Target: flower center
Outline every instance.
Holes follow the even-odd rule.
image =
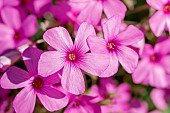
[[[28,4],[29,0],[21,0],[21,5],[24,6]]]
[[[37,90],[42,88],[44,84],[42,79],[40,78],[35,78],[32,84],[35,89],[37,89]]]
[[[157,54],[152,55],[150,56],[150,60],[154,62],[158,61],[160,58]]]
[[[107,47],[109,50],[114,50],[116,45],[112,42],[108,42]]]
[[[113,100],[115,98],[116,94],[112,93],[107,93],[105,96],[106,100],[107,99]]]
[[[21,34],[18,32],[16,32],[14,36],[14,40],[17,41],[21,39]]]
[[[77,107],[78,106],[82,104],[78,101],[75,101],[73,105],[75,107]]]
[[[68,54],[68,60],[73,61],[75,61],[77,58],[77,54],[72,52]]]
[[[164,7],[164,9],[163,9],[165,13],[169,13],[170,11],[170,4],[166,4]]]

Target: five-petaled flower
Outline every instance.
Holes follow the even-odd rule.
[[[142,56],[141,55],[141,60],[138,64],[138,65],[135,71],[132,75],[133,81],[138,84],[141,83],[147,84],[152,86],[160,88],[164,88],[169,86],[169,80],[170,68],[169,70],[170,64],[169,60],[170,58],[170,54],[169,56],[170,50],[169,46],[170,42],[170,39],[166,37],[165,36],[165,40],[164,38],[159,38],[163,40],[159,42],[154,46],[154,48],[150,45],[149,44],[145,44],[144,50]]]
[[[104,39],[94,36],[89,36],[89,38],[87,40],[89,47],[92,53],[96,53],[105,54],[109,56],[110,57],[110,61],[109,66],[102,74],[101,76],[103,77],[107,77],[111,76],[117,72],[118,70],[118,60],[120,63],[128,73],[132,73],[135,69],[137,65],[138,61],[138,55],[134,50],[129,47],[127,46],[129,46],[136,43],[144,38],[143,34],[139,29],[132,25],[128,26],[124,31],[120,31],[121,21],[120,16],[115,16],[111,18],[107,20],[107,22],[103,24]]]
[[[28,72],[17,67],[10,67],[7,72],[5,72],[1,79],[1,84],[2,88],[7,89],[16,89],[24,87],[17,95],[14,100],[13,105],[14,108],[17,113],[31,113],[33,112],[36,100],[36,97],[37,95],[40,101],[48,111],[56,111],[66,106],[68,102],[68,99],[65,94],[56,89],[56,87],[51,85],[61,82],[60,81],[60,77],[59,79],[58,73],[55,73],[46,77],[42,76],[38,70],[38,61],[42,52],[42,51],[35,48],[30,47],[24,51],[23,56],[24,62],[27,68]]]
[[[168,0],[147,0],[147,3],[152,7],[157,10],[159,10],[150,18],[149,22],[151,29],[155,35],[159,37],[165,29],[169,31],[170,34],[170,1]]]
[[[67,31],[67,30],[62,27],[58,27],[50,29],[51,30],[46,31],[43,37],[46,42],[55,49],[58,51],[49,51],[42,54],[40,58],[39,65],[39,69],[41,73],[41,75],[48,76],[46,75],[52,74],[62,69],[63,69],[61,80],[62,87],[68,91],[69,92],[75,94],[80,94],[84,92],[85,90],[85,84],[83,76],[82,71],[83,70],[94,75],[99,76],[108,66],[109,62],[109,58],[106,54],[101,54],[89,53],[89,49],[86,42],[87,37],[91,35],[96,35],[93,26],[87,23],[82,23],[79,28],[76,36],[74,44],[73,44],[72,40]]]

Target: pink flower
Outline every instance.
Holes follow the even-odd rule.
[[[110,63],[108,68],[102,73],[101,77],[107,77],[111,76],[117,72],[118,70],[118,60],[120,63],[128,73],[132,73],[135,69],[137,65],[138,61],[138,55],[134,50],[127,46],[134,44],[143,39],[143,34],[139,29],[132,25],[128,26],[124,31],[120,31],[121,24],[121,20],[119,16],[115,16],[111,18],[104,24],[103,25],[104,39],[94,36],[90,36],[87,40],[89,47],[92,53],[102,53],[108,55],[110,58]]]
[[[51,11],[53,15],[57,18],[59,22],[64,23],[70,22],[74,24],[76,23],[76,19],[78,14],[79,14],[80,11],[78,7],[76,7],[74,8],[75,3],[73,2],[74,3],[67,1],[59,1],[58,0],[57,5],[51,7]],[[83,5],[82,3],[81,6]]]
[[[117,86],[116,85],[113,80],[112,78],[103,78],[99,79],[99,86],[95,85],[92,88],[90,95],[92,96],[96,96],[96,98],[92,101],[97,102],[102,101],[106,99],[108,99],[112,105],[123,104],[128,103],[131,97],[130,88],[129,84],[125,83],[123,83]]]
[[[99,104],[91,102],[92,98],[93,99],[95,98],[90,96],[85,95],[75,98],[74,99],[68,106],[64,112],[65,113],[101,113],[101,109]]]
[[[130,110],[129,108],[128,113],[148,113],[148,106],[146,102],[138,99],[133,99],[130,104]]]
[[[157,10],[158,10],[150,19],[149,21],[150,27],[154,34],[158,37],[161,35],[164,30],[164,29],[168,29],[168,30],[170,34],[170,1],[168,0],[147,0],[147,3],[152,7]]]
[[[41,76],[40,71],[38,71],[38,62],[39,58],[42,53],[43,52],[35,48],[29,48],[24,51],[23,56],[24,62],[27,68],[28,72],[17,67],[10,67],[6,73],[5,72],[1,79],[1,86],[5,89],[16,89],[24,87],[15,98],[13,104],[14,108],[17,113],[32,113],[35,105],[36,97],[37,96],[46,109],[50,111],[55,111],[60,109],[66,106],[68,102],[68,100],[66,96],[61,92],[57,90],[54,86],[52,88],[52,85],[60,82],[60,78],[58,77],[58,73],[53,74],[45,77]]]
[[[77,5],[82,4],[86,4],[86,5],[82,10],[78,16],[77,18],[77,22],[80,23],[84,22],[85,21],[90,23],[94,25],[97,25],[98,24],[100,20],[102,15],[102,12],[103,10],[107,17],[108,18],[110,18],[115,15],[119,15],[121,18],[122,20],[124,17],[127,9],[126,6],[119,0],[86,0],[81,2],[76,0],[69,0],[72,2],[76,3]]]
[[[158,89],[156,88],[152,90],[151,95],[150,95],[153,102],[156,107],[157,108],[161,110],[163,110],[167,109],[169,104],[170,98],[170,89]]]
[[[170,39],[166,39],[157,43],[154,48],[151,45],[147,44],[145,45],[143,53],[141,57],[141,60],[138,65],[135,71],[132,76],[134,82],[138,84],[141,83],[143,83],[151,85],[151,86],[164,88],[168,86],[169,82],[168,78],[167,78],[170,73],[170,55],[169,57],[170,50],[169,46],[170,42]]]
[[[29,12],[38,16],[44,16],[44,14],[50,10],[52,3],[52,1],[50,0],[20,0],[20,7],[26,11],[24,12]]]
[[[108,60],[108,56],[103,54],[100,54],[86,53],[89,52],[89,49],[86,42],[87,37],[91,35],[96,35],[93,26],[86,23],[82,23],[79,28],[75,39],[74,44],[73,43],[71,38],[67,30],[62,27],[58,27],[54,28],[51,29],[46,32],[45,33],[43,37],[46,42],[55,49],[58,51],[52,51],[46,52],[42,54],[39,63],[39,72],[40,70],[42,76],[46,76],[54,73],[62,69],[63,69],[61,80],[62,87],[68,91],[69,92],[75,94],[80,94],[84,92],[85,90],[85,84],[83,75],[82,70],[83,70],[94,75],[100,76],[100,75],[107,67],[109,62]]]
[[[0,54],[6,50],[11,49],[13,49],[22,45],[26,43],[30,43],[31,42],[27,39],[32,36],[36,33],[37,29],[37,21],[35,16],[34,15],[30,15],[26,18],[23,21],[22,16],[17,9],[10,7],[5,7],[1,12],[2,19],[5,24],[0,23],[0,42]]]

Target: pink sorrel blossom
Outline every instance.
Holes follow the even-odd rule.
[[[101,103],[106,102],[105,104],[107,105],[101,105],[102,113],[119,112],[123,112],[128,111],[129,107],[129,105],[128,105],[131,98],[130,89],[129,85],[125,83],[121,84],[117,86],[115,80],[114,82],[112,78],[100,78],[99,81],[99,86],[96,85],[92,86],[92,88],[90,94],[92,96],[97,97],[93,99],[92,102],[99,102]]]
[[[147,0],[147,3],[152,7],[157,10],[159,10],[150,18],[149,22],[151,29],[155,35],[159,37],[162,33],[165,30],[163,29],[167,29],[169,32],[170,34],[170,0]]]
[[[70,2],[72,2],[78,5],[81,4],[85,4],[85,6],[80,13],[77,18],[77,22],[80,23],[84,22],[85,21],[90,23],[94,25],[97,25],[99,22],[101,18],[102,14],[103,10],[105,14],[106,14],[107,18],[111,18],[112,16],[119,15],[121,18],[122,19],[124,18],[126,11],[127,10],[125,5],[119,0],[84,0],[80,2],[81,1],[75,0],[70,0]]]
[[[52,74],[60,70],[61,69],[63,69],[61,80],[62,87],[68,91],[69,92],[75,94],[80,94],[84,92],[85,90],[85,84],[82,71],[83,70],[94,75],[100,76],[100,75],[107,67],[109,62],[108,60],[109,56],[102,54],[86,53],[89,52],[89,49],[86,42],[87,37],[91,35],[96,35],[93,26],[87,23],[82,23],[79,28],[76,36],[74,44],[73,43],[71,38],[67,30],[62,27],[58,27],[50,29],[51,30],[46,31],[43,37],[46,42],[55,49],[58,51],[51,51],[43,53],[40,58],[39,65],[39,70],[44,77],[50,74]]]
[[[164,88],[168,86],[169,82],[168,76],[170,73],[170,62],[169,64],[170,54],[169,56],[170,50],[169,46],[170,42],[170,40],[169,38],[158,42],[154,47],[154,48],[150,45],[149,44],[145,44],[144,50],[142,56],[141,55],[141,60],[138,65],[135,71],[132,76],[134,82],[138,84],[141,83],[149,84],[149,85],[157,87],[161,87]]]
[[[66,106],[68,102],[68,100],[64,93],[61,92],[57,90],[54,86],[52,88],[52,85],[60,82],[60,77],[59,79],[58,73],[53,74],[45,77],[41,76],[40,72],[38,70],[38,61],[42,53],[43,52],[33,47],[26,49],[23,54],[23,56],[24,62],[27,68],[28,72],[17,67],[10,67],[4,74],[1,79],[1,86],[5,89],[16,89],[24,87],[15,98],[13,104],[14,108],[17,113],[31,113],[33,112],[36,100],[36,97],[37,95],[40,101],[44,106],[47,110],[51,111],[55,111],[60,109]]]
[[[109,105],[103,105],[101,106],[102,112],[103,113],[148,113],[148,106],[146,102],[136,99],[133,99],[131,102],[127,103],[121,103],[120,105],[120,103],[113,105],[115,104]]]
[[[84,95],[79,97],[74,98],[70,104],[68,106],[64,112],[65,113],[101,113],[101,109],[99,104],[98,103],[94,103],[90,101],[94,99],[95,98],[90,96]]]
[[[127,113],[148,113],[148,106],[146,102],[138,99],[133,99],[130,103],[130,107]]]
[[[23,21],[22,16],[17,9],[10,7],[5,7],[1,12],[2,19],[5,24],[0,23],[0,42],[0,54],[6,50],[11,49],[13,49],[22,45],[26,43],[30,43],[31,42],[27,39],[32,36],[36,33],[37,29],[37,21],[35,16],[34,15],[30,15],[26,18]]]
[[[163,110],[167,109],[169,104],[170,98],[170,89],[158,89],[156,88],[152,90],[151,95],[150,95],[153,102],[157,109]]]
[[[74,24],[75,22],[76,24],[76,20],[77,16],[79,13],[80,12],[77,7],[75,9],[72,5],[72,2],[64,1],[59,1],[58,0],[57,5],[52,6],[51,9],[52,14],[57,18],[59,22],[64,23],[70,22]]]
[[[92,96],[96,96],[96,97],[93,101],[97,102],[102,101],[106,99],[108,99],[109,100],[111,104],[115,105],[117,104],[128,103],[128,101],[129,101],[131,97],[130,88],[129,84],[125,83],[123,83],[117,86],[115,82],[114,82],[112,78],[103,78],[99,79],[99,86],[95,85],[92,88],[90,95]]]
[[[138,55],[134,50],[127,46],[134,44],[143,39],[143,34],[139,29],[132,25],[128,26],[124,31],[120,31],[121,24],[121,20],[119,16],[115,16],[111,18],[104,24],[103,25],[104,39],[94,36],[90,36],[87,40],[89,47],[92,53],[102,53],[108,55],[110,58],[110,63],[108,68],[103,72],[101,76],[104,77],[106,77],[111,76],[117,72],[118,68],[118,60],[120,63],[128,73],[132,73],[135,69],[137,65],[138,61]]]
[[[22,10],[23,8],[25,12],[30,12],[28,13],[34,14],[38,16],[42,16],[46,13],[44,12],[48,12],[50,10],[52,3],[52,1],[50,0],[20,0],[20,7]]]

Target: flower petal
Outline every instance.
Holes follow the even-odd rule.
[[[24,21],[22,25],[22,29],[24,33],[24,34],[26,37],[30,37],[34,35],[37,31],[38,26],[37,25],[37,20],[35,16],[33,15],[29,15]]]
[[[33,112],[36,100],[36,95],[33,89],[31,88],[33,87],[26,87],[20,91],[17,95],[14,100],[13,105],[14,108],[17,113],[31,113]]]
[[[54,88],[50,87],[45,87],[41,89],[37,94],[38,97],[41,102],[45,108],[49,111],[52,111],[50,112],[56,111],[63,108],[67,105],[68,101],[68,99],[65,95],[65,94],[61,92]]]
[[[144,82],[145,78],[147,78],[147,75],[148,77],[150,70],[151,72],[151,65],[150,67],[148,59],[142,59],[138,64],[138,65],[133,74],[132,75],[132,76],[134,83],[138,84]]]
[[[166,98],[166,94],[165,90],[161,89],[156,89],[156,88],[152,90],[151,95],[152,96],[150,96],[155,106],[159,109],[163,110],[167,108],[168,106],[167,102],[165,98]]]
[[[129,26],[125,29],[127,30],[125,30],[119,34],[117,36],[116,40],[119,41],[120,44],[127,45],[135,44],[136,43],[144,38],[144,34],[141,32],[143,31],[141,31],[136,27],[132,25]]]
[[[42,53],[42,51],[36,48],[32,47],[31,47],[27,49],[23,52],[22,57],[23,55],[23,59],[28,71],[34,76],[34,75],[38,74],[38,62],[40,58],[40,56]]]
[[[72,102],[71,102],[65,110],[64,113],[89,113],[82,107],[84,106],[80,105],[76,107],[75,108],[75,103],[73,103],[76,101],[74,101]]]
[[[167,28],[170,34],[170,20],[169,22],[170,15],[166,15],[166,20]]]
[[[11,67],[6,71],[8,72],[5,72],[1,79],[1,86],[5,89],[16,89],[21,88],[27,86],[30,82],[29,78],[31,77],[27,72],[19,68],[15,67]]]
[[[78,23],[87,22],[93,25],[97,25],[99,23],[102,13],[102,5],[101,1],[89,1],[89,2],[86,7],[82,10],[77,18]]]
[[[116,90],[117,95],[118,95],[116,99],[117,103],[124,103],[125,104],[129,102],[131,98],[131,96],[130,85],[127,83],[124,83],[120,84],[117,88],[117,92]]]
[[[61,80],[60,75],[58,72],[56,73],[55,73],[49,76],[44,78],[44,85],[52,85],[58,83],[60,83]]]
[[[168,55],[164,56],[161,60],[161,63],[165,71],[169,74],[170,74],[170,55]]]
[[[6,6],[18,6],[20,2],[19,0],[11,0],[13,1],[9,0],[3,0],[3,5]]]
[[[0,36],[4,38],[0,38],[0,46],[1,50],[0,48],[0,54],[9,49],[11,49],[15,48],[15,44],[13,40],[14,30],[8,26],[4,24],[1,24],[0,22]]]
[[[123,46],[119,46],[118,48],[117,46],[118,50],[116,52],[118,58],[120,63],[123,67],[128,73],[132,73],[135,69],[137,65],[138,61],[138,54],[133,50],[128,47]]]
[[[19,29],[21,26],[21,19],[19,11],[17,9],[10,7],[6,7],[2,9],[1,14],[2,19],[4,22],[5,23],[10,27],[11,27],[16,30],[20,30]]]
[[[149,81],[150,85],[158,88],[164,88],[168,87],[169,81],[169,79],[168,79],[166,74],[164,70],[161,66],[157,65],[154,65],[154,67],[152,67],[152,70],[149,75]]]
[[[119,32],[121,25],[121,20],[120,16],[113,16],[113,17],[109,19],[104,23],[102,27],[103,27],[104,37],[107,41],[109,41],[116,36]]]
[[[169,46],[170,42],[170,38],[167,38],[167,39],[157,43],[154,48],[155,52],[156,52],[160,53],[164,55],[170,53],[170,47]]]
[[[150,19],[149,21],[150,27],[154,34],[158,37],[161,35],[165,28],[166,20],[164,17],[164,12],[160,11],[157,11]]]
[[[55,73],[61,69],[64,65],[64,61],[65,62],[63,58],[61,57],[65,56],[61,53],[57,51],[47,51],[49,52],[44,52],[40,57],[40,59],[38,65],[38,74],[44,77],[48,77],[47,76]]]
[[[82,113],[101,113],[101,108],[100,105],[98,103],[91,103],[91,102],[88,102],[88,104],[85,105],[82,105],[82,109],[84,109],[84,111],[87,111]],[[83,111],[83,110],[82,111]]]
[[[125,5],[119,0],[106,0],[108,1],[103,1],[103,8],[105,13],[108,19],[109,18],[113,16],[118,15],[121,17],[122,20],[125,16],[125,14],[127,9]]]
[[[8,26],[4,24],[0,23],[0,27],[1,31],[0,29],[0,35],[4,37],[7,35],[14,35],[14,30]]]
[[[147,3],[152,7],[158,10],[162,10],[162,9],[164,5],[164,4],[168,2],[168,0],[154,0],[154,2],[151,0],[146,0]]]
[[[62,87],[69,92],[73,94],[82,94],[85,90],[85,84],[84,80],[83,75],[80,69],[79,69],[73,65],[68,63],[66,63],[64,67],[62,76],[61,81]]]
[[[105,40],[96,36],[89,36],[87,39],[87,43],[89,47],[91,52],[94,53],[99,53],[104,54],[108,53],[108,50],[106,48],[106,44]]]
[[[119,64],[118,65],[118,60],[115,54],[113,53],[111,57],[110,55],[110,61],[109,65],[105,71],[99,76],[102,77],[108,77],[112,76],[116,73],[118,72],[118,68]]]
[[[56,27],[51,29],[50,29],[45,32],[43,36],[43,39],[52,47],[59,51],[65,51],[69,49],[67,48],[71,48],[73,45],[72,39],[71,38],[68,32],[65,28],[61,27]]]
[[[143,58],[147,58],[154,54],[154,50],[152,45],[148,44],[146,44],[145,43],[143,52],[141,56]]]
[[[76,48],[80,49],[80,51],[84,53],[90,50],[88,49],[90,48],[88,48],[86,40],[87,40],[88,36],[94,35],[95,37],[96,35],[95,31],[93,27],[93,26],[85,22],[81,24],[77,32],[75,40],[75,44],[74,42]]]
[[[100,76],[107,68],[109,66],[110,58],[109,60],[109,55],[103,54],[97,54],[91,53],[87,53],[86,55],[81,58],[82,59],[79,64],[80,68],[86,72],[92,74],[96,76]]]

